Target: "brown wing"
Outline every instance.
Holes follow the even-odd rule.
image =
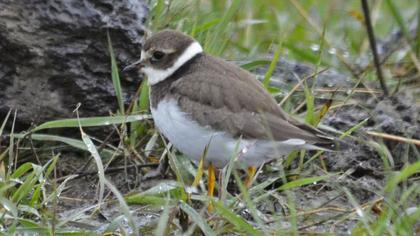
[[[205,55],[193,61],[194,65],[189,67],[189,69],[183,73],[182,77],[173,82],[169,91],[174,96],[177,98],[182,110],[196,119],[202,125],[211,127],[216,130],[227,130],[235,137],[276,140],[282,141],[292,138],[302,139],[311,143],[326,142],[319,131],[307,125],[298,122],[287,115],[279,108],[276,102],[260,83],[251,74],[237,66],[216,58]]]

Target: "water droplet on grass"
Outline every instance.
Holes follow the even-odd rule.
[[[336,54],[337,50],[334,48],[330,48],[328,51],[329,54]]]
[[[362,209],[358,208],[356,210],[357,215],[361,216],[359,217],[364,217],[364,213],[363,213]]]
[[[319,51],[320,49],[320,45],[316,44],[312,44],[310,47],[312,51]]]

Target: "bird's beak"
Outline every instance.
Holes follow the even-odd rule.
[[[130,71],[134,69],[140,69],[144,67],[143,60],[141,59],[129,65],[124,68],[123,68],[122,72],[126,72]]]

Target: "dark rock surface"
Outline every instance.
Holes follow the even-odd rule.
[[[369,118],[368,122],[354,135],[361,137],[367,136],[363,131],[374,131],[394,135],[416,139],[420,139],[420,106],[416,104],[414,95],[418,92],[415,90],[406,90],[398,93],[388,98],[372,98],[365,103],[365,108],[358,106],[352,106],[337,110],[335,113],[328,114],[322,122],[340,130],[345,131],[367,118]],[[340,169],[344,166],[358,166],[361,168],[368,169],[373,172],[380,170],[384,165],[380,163],[372,163],[374,161],[371,157],[376,156],[376,151],[368,148],[359,146],[359,149],[354,149],[342,156],[341,161],[338,161],[334,167]],[[396,169],[401,168],[407,161],[402,157],[407,156],[410,162],[416,162],[415,146],[411,147],[405,143],[386,140],[384,141],[393,159],[394,165]],[[376,161],[382,161],[378,158]]]
[[[117,105],[111,78],[110,60],[107,41],[107,31],[109,31],[112,40],[117,61],[123,66],[139,57],[144,33],[144,24],[148,10],[144,1],[86,0],[51,0],[47,1],[11,0],[0,0],[0,121],[4,118],[9,109],[18,109],[17,129],[25,129],[32,123],[38,124],[50,120],[73,117],[72,113],[78,102],[82,104],[80,111],[80,116],[93,116],[106,115],[111,111],[117,111]],[[122,84],[125,98],[129,101],[129,96],[133,96],[138,86],[138,82],[128,82],[123,80]]]

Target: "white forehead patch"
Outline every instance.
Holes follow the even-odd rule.
[[[157,69],[150,67],[145,67],[141,70],[147,75],[150,86],[151,85],[153,85],[161,81],[162,81],[170,76],[185,63],[191,59],[198,54],[203,52],[203,50],[201,46],[198,42],[194,42],[189,46],[188,46],[171,67],[167,68],[163,70],[161,69]],[[142,50],[141,59],[143,61],[149,56],[143,51]]]

